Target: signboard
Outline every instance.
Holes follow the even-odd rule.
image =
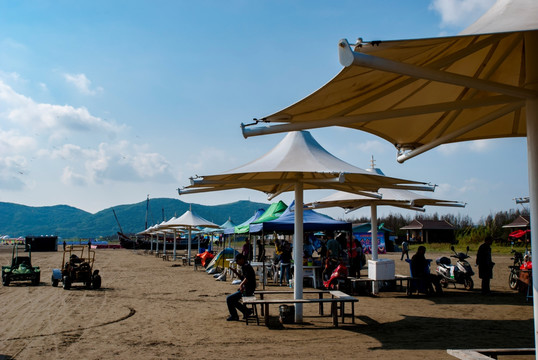
[[[355,233],[353,234],[357,240],[359,240],[363,248],[364,253],[371,254],[372,250],[372,244],[371,233],[365,232],[367,233]],[[384,232],[380,232],[377,234],[378,244],[378,253],[384,254],[386,251]]]

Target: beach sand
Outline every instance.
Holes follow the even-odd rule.
[[[350,324],[349,318],[337,328],[332,328],[331,317],[317,317],[317,305],[305,305],[305,324],[280,325],[277,318],[279,308],[272,306],[269,326],[224,321],[228,315],[224,297],[237,289],[229,282],[218,282],[203,271],[180,265],[180,261],[164,261],[156,257],[124,249],[97,249],[95,268],[100,270],[103,281],[102,290],[88,290],[76,287],[69,291],[52,287],[50,280],[52,269],[61,266],[62,252],[33,253],[33,264],[42,268],[41,286],[15,285],[0,288],[0,359],[217,359],[240,358],[352,359],[360,358],[377,359],[455,359],[447,354],[448,349],[534,347],[532,301],[527,302],[524,296],[508,288],[508,266],[511,262],[509,256],[494,255],[495,266],[492,287],[495,295],[484,297],[479,293],[480,281],[475,274],[475,291],[448,288],[443,297],[406,296],[404,292],[381,292],[378,297],[360,296],[355,311],[357,324]],[[408,274],[408,265],[399,259],[399,254],[387,254],[380,257],[395,259],[397,273]],[[0,249],[0,264],[7,265],[10,260],[10,248]],[[439,253],[427,253],[427,258],[435,259]]]

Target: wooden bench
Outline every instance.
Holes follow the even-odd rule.
[[[264,296],[267,295],[275,295],[288,294],[292,296],[294,295],[294,291],[284,290],[264,290],[262,291],[255,291],[254,295],[258,295],[260,298],[260,300],[264,300]],[[303,294],[318,294],[318,299],[323,299],[324,295],[324,294],[328,294],[331,292],[328,290],[305,290],[304,289]],[[324,315],[323,304],[324,303],[320,303],[319,306],[319,313],[322,317]],[[264,310],[262,306],[261,310],[261,314],[263,317],[264,313]]]
[[[164,254],[160,257],[162,257],[163,261],[170,261],[170,255],[166,254]]]
[[[400,290],[403,290],[404,288],[404,282],[406,283],[405,288],[406,292],[409,292],[410,288],[410,282],[413,278],[410,276],[409,276],[397,274],[395,276],[395,284],[399,286]]]
[[[251,302],[256,300],[256,296],[243,296],[241,300],[246,307],[249,308],[248,305],[251,305],[251,310],[252,310],[251,314],[247,315],[245,319],[246,321],[246,325],[248,325],[249,321],[249,319],[255,319],[257,323],[258,326],[259,324],[259,319],[256,305]]]
[[[344,323],[345,318],[344,303],[352,303],[352,322],[355,323],[354,314],[354,303],[359,300],[340,291],[335,291],[331,292],[332,298],[296,299],[257,299],[254,297],[243,298],[243,304],[247,305],[252,304],[254,308],[254,312],[257,312],[256,306],[259,304],[262,308],[262,312],[266,325],[268,324],[269,314],[269,305],[273,304],[277,305],[290,304],[306,304],[313,303],[321,305],[321,310],[323,304],[327,303],[331,304],[331,314],[333,322],[333,326],[338,327],[338,309],[340,309],[340,314],[342,318],[342,323]]]
[[[372,284],[374,280],[366,277],[354,278],[351,277],[347,278],[351,281],[352,287],[352,291],[354,292],[357,286],[364,286],[368,294],[371,294],[372,290]]]

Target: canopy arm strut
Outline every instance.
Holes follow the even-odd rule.
[[[352,65],[361,66],[378,70],[390,72],[408,76],[457,85],[492,92],[513,96],[524,99],[529,99],[536,98],[538,94],[535,90],[525,89],[514,86],[508,85],[462,75],[414,65],[391,60],[353,51],[346,39],[342,39],[339,43],[339,58],[340,62],[343,66],[348,67]]]
[[[446,102],[382,111],[349,116],[336,117],[324,120],[312,121],[305,121],[252,128],[247,128],[248,125],[241,124],[242,131],[244,138],[261,135],[318,128],[330,126],[344,126],[362,122],[368,122],[382,120],[399,117],[420,115],[455,110],[490,106],[519,101],[519,99],[511,96],[500,95],[483,98]]]
[[[483,117],[478,119],[474,122],[467,125],[451,133],[445,135],[419,147],[404,153],[402,149],[399,149],[399,154],[397,158],[398,162],[402,163],[409,159],[443,144],[447,143],[461,135],[465,134],[496,119],[524,106],[524,100],[516,103],[507,105]]]

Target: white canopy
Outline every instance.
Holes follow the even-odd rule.
[[[174,218],[167,222],[161,225],[165,228],[183,228],[188,229],[188,241],[187,260],[190,265],[191,258],[191,237],[193,228],[202,227],[219,228],[219,226],[197,215],[190,210],[187,210],[184,214],[177,218]],[[174,253],[175,251],[175,241],[174,243]],[[175,238],[175,232],[174,235]]]
[[[178,189],[179,195],[183,194],[239,188],[247,188],[263,191],[273,197],[283,192],[295,191],[295,204],[303,204],[303,189],[327,189],[346,190],[353,193],[361,193],[377,197],[381,195],[371,194],[381,187],[392,187],[415,188],[426,190],[433,190],[432,186],[425,186],[425,183],[388,177],[371,173],[342,161],[326,151],[307,131],[289,133],[282,141],[264,156],[245,165],[218,175],[204,176],[191,179],[191,185],[183,189]],[[303,207],[298,205],[295,209],[294,236],[294,259],[302,259],[303,253]],[[303,279],[303,270],[302,261],[295,260],[295,279]],[[302,281],[297,281],[294,288],[294,297],[300,300],[303,296],[303,286]],[[302,307],[298,303],[295,309],[295,317],[298,322],[302,321]],[[372,239],[374,244],[377,239]]]
[[[341,207],[352,211],[362,207],[374,205],[377,206],[392,206],[419,211],[424,211],[424,206],[436,206],[459,207],[465,207],[465,203],[460,202],[433,198],[420,194],[406,190],[390,189],[384,189],[382,188],[377,191],[382,195],[382,199],[375,199],[361,195],[344,192],[337,192],[319,200],[305,205],[315,208]]]
[[[220,174],[191,178],[191,185],[178,191],[182,194],[231,189],[238,188],[248,188],[265,192],[272,197],[287,191],[293,191],[295,182],[300,181],[305,189],[325,189],[329,188],[356,193],[363,193],[367,191],[376,191],[380,186],[390,188],[394,187],[419,190],[433,190],[425,183],[388,177],[374,174],[343,161],[326,151],[312,136],[308,131],[288,133],[282,141],[266,154],[258,159],[239,167]],[[375,194],[365,193],[368,196],[380,196]]]

